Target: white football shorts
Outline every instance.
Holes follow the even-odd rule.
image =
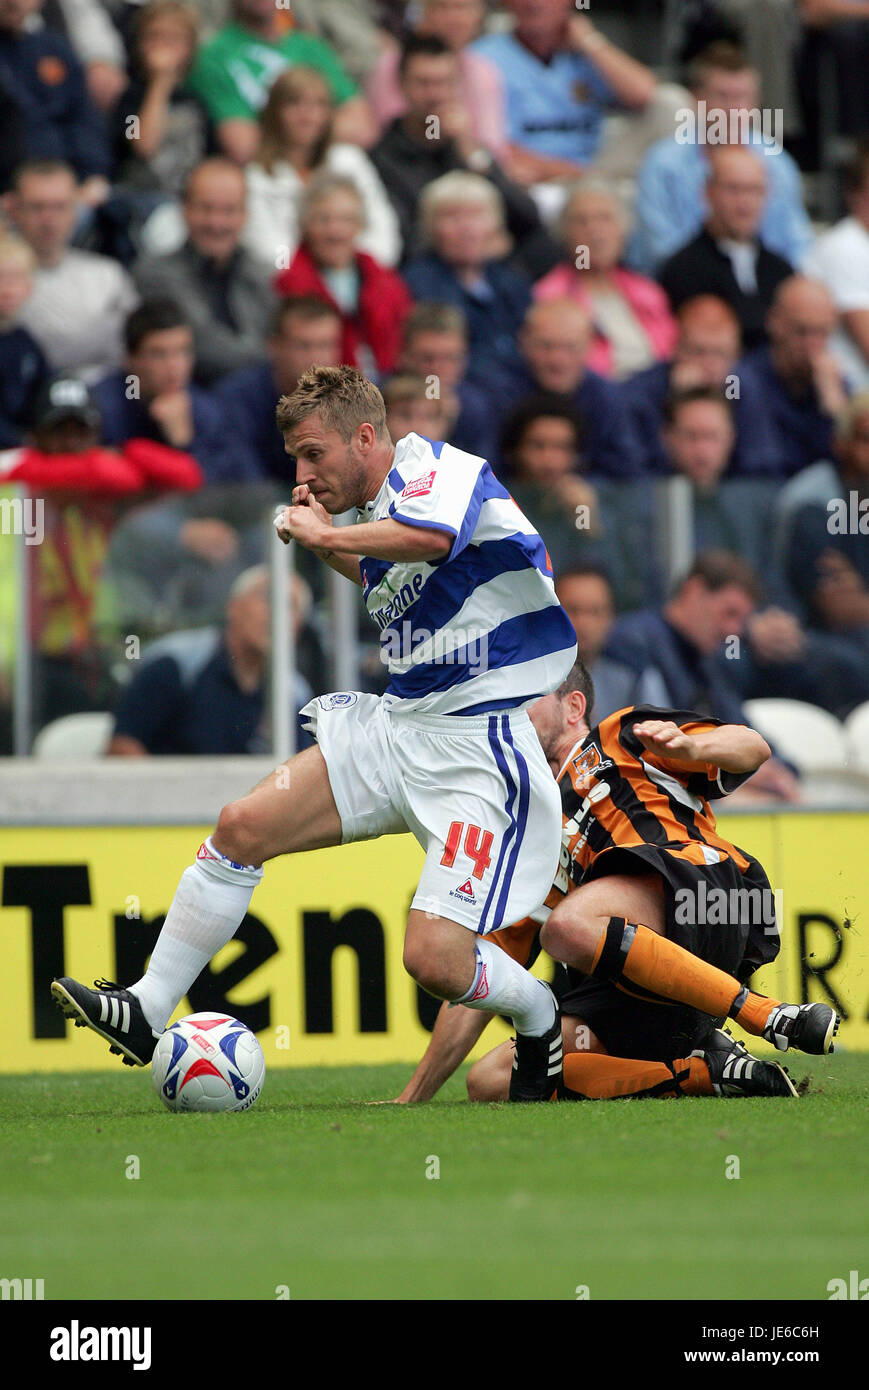
[[[399,713],[390,698],[351,691],[320,696],[303,707],[304,727],[314,735],[323,754],[342,825],[342,843],[411,831],[425,850],[426,860],[412,906],[457,922],[483,935],[519,920],[538,908],[549,892],[558,869],[562,821],[560,793],[527,712],[515,710],[466,717]]]

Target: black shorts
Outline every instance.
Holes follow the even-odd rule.
[[[759,862],[742,850],[738,851],[749,862],[744,872],[731,857],[712,864],[697,865],[667,851],[664,847],[647,844],[627,850],[610,850],[600,855],[590,870],[589,880],[616,874],[659,874],[664,885],[665,936],[691,953],[746,983],[755,971],[778,956],[780,942],[774,909],[774,896],[766,874]]]
[[[553,980],[553,988],[559,997],[563,1017],[573,1018],[588,1027],[610,1054],[616,1056],[659,1061],[682,1058],[702,1046],[704,1038],[723,1022],[688,1006],[670,1002],[654,1002],[635,998],[607,981],[597,981],[559,964]],[[579,1037],[578,1051],[585,1050]]]
[[[745,983],[760,966],[777,957],[780,945],[771,886],[760,863],[741,850],[749,865],[744,873],[730,857],[709,865],[696,865],[666,851],[664,847],[646,844],[635,849],[607,851],[596,860],[589,878],[599,878],[614,874],[659,874],[664,885],[665,936],[680,946]],[[558,966],[553,984],[564,1014],[586,1024],[611,1054],[648,1060],[672,1060],[702,1046],[704,1038],[724,1021],[677,1002],[637,997],[610,982],[596,980],[568,967]]]

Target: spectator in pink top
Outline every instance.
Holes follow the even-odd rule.
[[[413,32],[440,38],[459,58],[461,104],[468,117],[471,135],[477,144],[487,149],[496,158],[505,157],[507,141],[505,101],[500,73],[489,59],[469,51],[467,46],[480,35],[487,10],[486,0],[422,0],[421,19]],[[382,132],[396,117],[406,115],[407,105],[402,89],[399,70],[400,51],[391,45],[382,55],[368,76],[365,93]]]
[[[593,321],[594,334],[587,364],[596,373],[620,380],[672,356],[677,336],[677,326],[664,291],[652,280],[620,266],[629,230],[627,213],[615,192],[602,180],[587,177],[569,195],[559,226],[568,258],[534,285],[535,300],[573,299],[585,309]]]

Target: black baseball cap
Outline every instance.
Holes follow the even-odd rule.
[[[101,418],[97,405],[85,382],[74,376],[61,375],[48,382],[38,396],[34,410],[35,426],[40,429],[49,428],[71,418],[79,420],[94,430],[100,430]]]

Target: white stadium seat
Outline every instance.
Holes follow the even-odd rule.
[[[101,757],[106,753],[114,723],[114,716],[108,712],[84,712],[58,718],[47,725],[36,735],[33,747],[33,756],[40,759],[71,760]]]
[[[848,770],[848,748],[843,725],[834,715],[814,705],[802,701],[786,699],[757,699],[746,701],[744,706],[749,723],[776,746],[777,751],[803,773],[843,772]]]
[[[854,770],[869,775],[869,700],[856,708],[845,721],[844,726],[850,763]]]

